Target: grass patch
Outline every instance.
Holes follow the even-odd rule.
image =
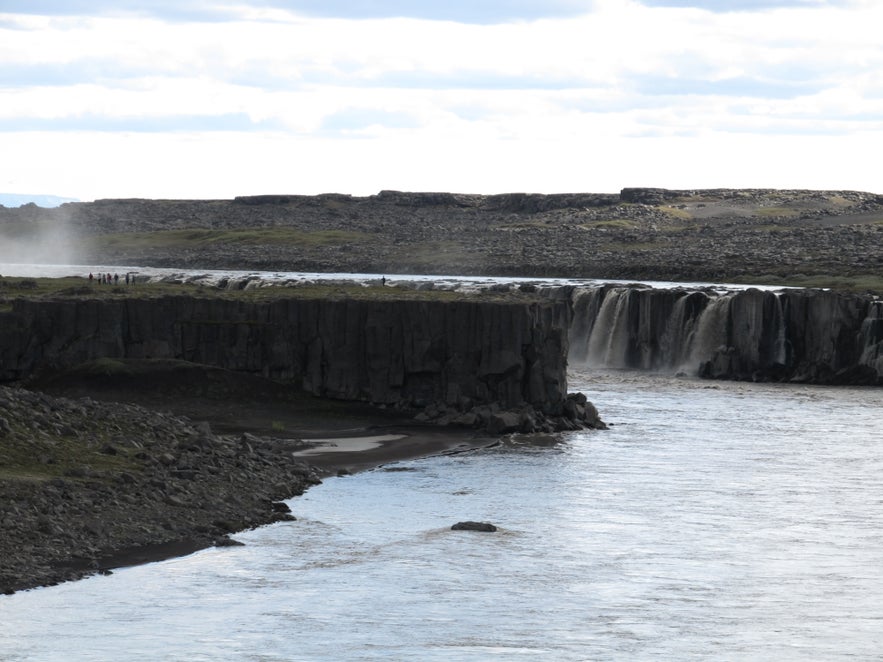
[[[234,229],[230,230],[195,229],[170,230],[141,233],[129,233],[100,235],[91,239],[95,247],[103,249],[125,248],[143,250],[150,249],[189,248],[228,245],[279,245],[312,247],[366,242],[372,240],[371,236],[361,232],[337,230],[304,231],[288,227],[270,227],[266,228]]]
[[[116,474],[122,471],[136,470],[140,462],[131,456],[138,451],[133,447],[126,447],[121,444],[110,444],[109,439],[91,436],[86,440],[79,438],[65,437],[48,440],[33,440],[26,443],[8,444],[0,450],[0,479],[33,480],[39,481],[58,477],[100,479],[102,473]],[[109,445],[113,445],[113,454],[105,452]],[[86,472],[80,471],[85,467],[89,468]]]
[[[792,208],[779,206],[772,206],[770,207],[762,207],[758,208],[754,211],[754,215],[761,218],[780,217],[785,217],[794,218],[800,215],[800,211]]]
[[[597,229],[606,229],[629,230],[638,228],[639,226],[636,222],[626,219],[606,219],[592,222],[582,223],[577,226],[579,228],[588,230]]]

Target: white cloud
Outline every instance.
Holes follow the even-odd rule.
[[[159,18],[0,15],[0,130],[8,157],[0,167],[0,190],[13,180],[20,189],[86,198],[130,195],[199,197],[264,192],[372,192],[382,187],[471,190],[614,190],[632,184],[663,185],[663,180],[691,187],[714,178],[714,185],[735,186],[750,173],[753,185],[833,188],[851,177],[848,189],[877,186],[860,166],[840,161],[837,170],[812,167],[802,160],[835,148],[841,153],[879,143],[883,122],[883,52],[875,28],[883,23],[883,5],[858,1],[847,7],[804,7],[717,13],[700,8],[649,7],[632,0],[599,0],[583,15],[498,24],[469,24],[401,18],[358,20],[311,18],[280,9],[224,8],[236,20],[207,22],[164,21]],[[54,165],[32,155],[53,152]],[[75,166],[87,154],[91,162]]]

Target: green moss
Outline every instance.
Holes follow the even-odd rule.
[[[105,473],[115,475],[122,471],[135,470],[140,462],[133,457],[135,449],[113,444],[113,454],[104,451],[111,445],[109,439],[91,436],[87,439],[64,437],[56,439],[35,441],[27,444],[11,444],[0,448],[0,479],[35,480],[43,480],[59,477],[78,479],[100,480]]]

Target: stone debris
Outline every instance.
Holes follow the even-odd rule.
[[[211,434],[209,425],[127,404],[59,398],[18,388],[0,387],[0,453],[0,594],[65,581],[149,559],[181,552],[217,544],[230,545],[228,534],[277,521],[293,519],[281,500],[301,494],[308,487],[319,482],[317,471],[291,455],[300,442],[251,436],[245,445],[237,438]]]

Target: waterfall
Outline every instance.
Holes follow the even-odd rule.
[[[686,292],[681,296],[677,298],[666,323],[665,330],[660,340],[660,366],[668,370],[679,372],[696,373],[700,361],[691,359],[691,351],[695,344],[697,336],[704,327],[702,321],[711,300],[705,292]]]
[[[774,361],[784,367],[788,362],[787,350],[786,326],[782,298],[776,295],[775,299],[776,305],[776,318],[775,322],[776,326],[775,357]]]
[[[599,311],[607,289],[602,287],[587,289],[575,289],[572,297],[573,315],[572,322],[569,334],[570,348],[570,360],[576,363],[586,363],[589,355],[589,343],[593,329],[599,316]]]
[[[570,361],[601,368],[676,371],[686,371],[696,375],[700,363],[708,358],[721,343],[725,344],[726,309],[720,302],[724,297],[711,298],[704,292],[680,290],[657,290],[605,286],[575,291],[573,298],[574,315],[570,335]],[[717,308],[723,309],[719,314],[714,313]]]
[[[862,321],[861,330],[862,353],[858,363],[871,367],[879,375],[883,375],[883,302],[877,301],[869,305],[868,316]]]
[[[628,345],[628,308],[632,292],[632,288],[611,288],[606,294],[600,307],[596,321],[592,327],[587,346],[586,362],[593,366],[612,368],[621,368],[628,367],[625,362]]]
[[[720,293],[705,289],[688,290],[606,285],[593,288],[577,288],[571,293],[574,317],[570,331],[570,360],[598,368],[652,370],[716,378],[762,381],[791,381],[821,383],[883,383],[883,302],[859,295],[843,295],[827,291],[794,289],[775,292],[754,288]]]

